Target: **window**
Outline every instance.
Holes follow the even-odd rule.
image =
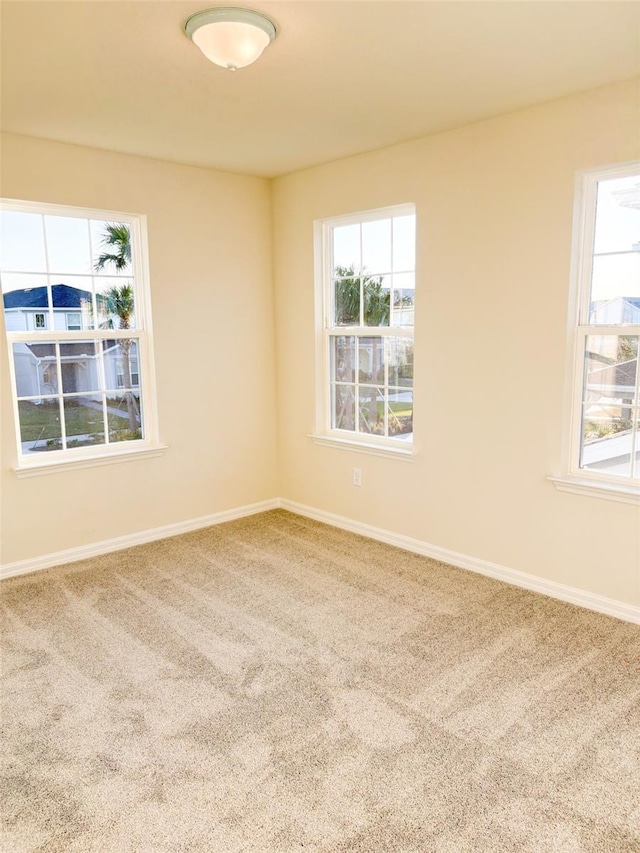
[[[10,358],[18,450],[18,472],[64,463],[87,461],[158,449],[151,353],[149,296],[146,269],[144,218],[114,213],[8,201],[2,204],[0,278]]]
[[[67,330],[72,331],[82,330],[82,315],[79,313],[67,313],[66,318],[66,326]]]
[[[322,366],[319,395],[319,439],[339,440],[410,454],[413,435],[413,366],[415,283],[415,209],[412,204],[324,221],[317,224],[317,247],[319,264],[318,305],[322,326],[319,332],[319,359]]]
[[[578,236],[576,249],[578,289],[577,320],[575,338],[575,357],[570,474],[612,491],[640,494],[640,413],[638,356],[640,336],[640,164],[601,170],[584,175],[580,186]]]

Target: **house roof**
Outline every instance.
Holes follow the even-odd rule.
[[[63,361],[70,357],[76,357],[95,358],[95,352],[92,348],[92,342],[79,341],[81,342],[66,342],[61,344]],[[55,344],[51,343],[31,343],[26,345],[29,350],[35,358],[40,359],[51,358],[55,358]],[[106,353],[117,348],[118,344],[116,340],[109,339],[104,341],[105,347],[104,353]]]
[[[592,302],[590,311],[593,319],[597,322],[604,322],[611,323],[636,321],[636,317],[640,315],[640,297],[624,296],[619,296],[612,299],[607,299],[597,300]]]
[[[11,291],[3,295],[4,309],[19,308],[48,308],[48,300],[47,287],[42,286]],[[84,302],[91,302],[92,296],[90,292],[64,284],[56,284],[51,287],[54,308],[80,308]]]
[[[82,356],[95,358],[95,351],[93,351],[93,343],[81,342],[66,342],[60,346],[64,347],[62,354],[63,360],[71,356],[78,357]],[[49,343],[26,344],[34,356],[39,359],[55,357],[55,344]]]

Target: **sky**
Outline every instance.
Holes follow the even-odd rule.
[[[105,225],[105,221],[69,217],[7,211],[0,212],[0,264],[3,292],[30,287],[47,286],[47,261],[52,284],[65,283],[91,292],[95,262],[102,251],[101,238]],[[116,283],[121,285],[126,272],[117,276],[108,270],[100,275],[97,290],[103,290]]]
[[[362,267],[371,274],[410,272],[415,271],[415,215],[408,215],[343,226],[333,228],[333,252],[334,266],[354,267],[357,272]],[[411,283],[402,284],[402,287],[416,286],[411,276]]]
[[[640,251],[630,254],[607,254],[614,252],[629,252],[636,243],[640,250],[640,183],[636,176],[600,182],[598,189],[591,301],[607,300],[622,296],[640,297]],[[635,209],[621,205],[619,200],[614,194],[623,190],[633,190]]]

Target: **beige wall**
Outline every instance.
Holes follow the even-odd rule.
[[[637,85],[621,84],[436,136],[287,176],[270,185],[266,181],[16,136],[2,137],[2,195],[14,198],[147,213],[161,439],[170,446],[164,457],[19,480],[13,473],[15,446],[4,340],[0,341],[2,481],[2,561],[7,563],[202,516],[278,495],[466,554],[630,603],[640,604],[640,509],[629,505],[556,492],[546,477],[561,473],[567,308],[575,170],[632,159],[639,155]],[[313,220],[408,201],[416,202],[418,221],[418,314],[416,344],[416,460],[411,464],[317,446],[307,436],[314,428],[314,345]],[[363,472],[362,488],[351,486],[351,470],[356,464]],[[275,259],[275,328],[271,281],[271,251]]]
[[[598,90],[450,132],[287,176],[275,182],[273,195],[280,460],[284,497],[475,557],[634,604],[640,603],[640,510],[635,506],[557,492],[546,477],[560,473],[574,177],[578,169],[631,160],[639,155],[638,87],[630,83]],[[314,445],[307,436],[314,430],[314,350],[313,223],[315,219],[411,201],[417,206],[418,258],[415,427],[418,456],[412,464]],[[351,486],[351,468],[362,468],[363,487]]]
[[[2,404],[2,562],[6,563],[202,516],[278,495],[275,436],[273,310],[271,276],[269,186],[267,181],[73,146],[8,135],[2,138],[2,196],[14,198],[147,214],[161,440],[170,447],[163,457],[18,480],[12,470],[16,457],[5,340],[0,341]]]

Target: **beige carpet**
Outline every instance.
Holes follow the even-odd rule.
[[[640,851],[640,629],[277,510],[165,541],[7,581],[3,585],[3,762],[4,850],[9,851],[184,851],[276,853],[407,853]]]

